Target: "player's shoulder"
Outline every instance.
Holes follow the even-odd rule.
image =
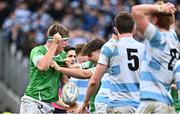
[[[112,39],[112,38],[104,44],[103,47],[106,47],[113,48],[117,46],[118,40]]]
[[[137,45],[141,47],[145,47],[145,46],[144,42],[140,42],[136,40],[133,38],[133,39],[135,43],[135,45]]]
[[[38,46],[34,47],[31,51],[30,55],[34,55],[38,53],[42,53],[46,51],[46,48],[43,46]]]
[[[40,45],[41,46],[37,46],[32,49],[31,52],[39,51],[40,50],[44,50],[46,48],[44,46]]]

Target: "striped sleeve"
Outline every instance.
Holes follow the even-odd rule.
[[[103,46],[101,50],[100,55],[98,62],[98,64],[108,65],[111,55],[112,57],[112,52],[110,48],[108,47],[110,46],[105,46],[107,45]]]
[[[145,38],[148,38],[146,39],[151,40],[154,36],[157,30],[157,29],[153,24],[149,23],[144,33]]]

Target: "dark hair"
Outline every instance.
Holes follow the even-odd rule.
[[[105,42],[106,41],[96,38],[98,39],[95,39],[91,41],[84,46],[82,50],[83,54],[83,55],[87,55],[88,56],[92,54],[92,52],[96,51],[97,50],[101,49]]]
[[[79,43],[81,44],[77,44],[75,47],[76,54],[79,55],[81,52],[82,54],[82,51],[83,47],[87,44],[85,43]]]
[[[57,33],[57,32],[63,37],[67,36],[68,38],[69,34],[69,31],[66,27],[62,25],[57,23],[58,24],[54,24],[49,27],[47,34],[48,37],[50,37]]]
[[[65,45],[64,50],[66,53],[70,51],[70,50],[74,50],[75,52],[75,48],[70,46],[66,46]]]
[[[116,16],[115,19],[115,26],[120,34],[125,33],[131,33],[134,27],[134,22],[132,17],[129,13],[123,12],[122,12]]]

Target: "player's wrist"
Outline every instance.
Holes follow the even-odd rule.
[[[65,108],[69,108],[69,105],[68,105],[63,102],[61,102],[57,101],[56,103],[57,105],[62,107]]]
[[[53,40],[53,44],[56,45],[60,44],[59,43],[59,41],[57,41]]]
[[[52,47],[57,48],[58,47],[58,43],[54,43],[53,41],[52,46]]]
[[[85,101],[84,102],[82,106],[83,110],[84,109],[88,106],[89,102]]]
[[[164,11],[163,6],[162,4],[157,4],[156,6],[158,10],[158,13],[162,13]]]
[[[52,39],[54,44],[59,44],[59,43],[61,39],[61,35],[59,33],[55,33],[57,34],[53,35],[53,39]]]

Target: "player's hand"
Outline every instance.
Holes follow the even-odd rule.
[[[55,61],[52,61],[50,66],[52,67],[50,68],[55,68],[53,69],[58,70],[59,66]]]
[[[78,106],[75,102],[74,104],[69,105],[69,108],[66,109],[66,112],[69,113],[75,112]]]
[[[59,43],[61,40],[61,35],[58,33],[57,33],[53,35],[53,43],[55,44],[59,44]]]
[[[176,84],[171,84],[171,88],[175,89],[176,91],[177,89]]]
[[[82,113],[88,114],[89,113],[88,110],[88,105],[90,104],[86,104],[82,106],[79,106],[75,112],[75,114]]]
[[[173,14],[176,12],[176,8],[175,8],[174,4],[167,2],[169,3],[162,4],[161,6],[164,14],[165,13],[170,14],[170,13]]]

